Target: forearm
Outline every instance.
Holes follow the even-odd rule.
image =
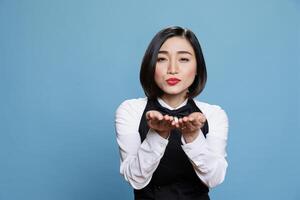
[[[221,139],[217,139],[209,138],[207,141],[204,137],[202,131],[198,136],[193,142],[189,143],[185,143],[182,147],[192,163],[197,174],[200,179],[209,187],[214,187],[223,182],[225,177],[226,171],[228,165],[226,159],[225,160],[226,155],[225,151],[217,151],[210,146],[222,146],[226,145],[226,141],[222,141]]]
[[[122,154],[122,149],[120,149],[121,153],[121,160],[120,173],[124,176],[125,180],[129,182],[134,189],[140,189],[144,187],[149,183],[154,172],[159,164],[160,160],[164,153],[166,147],[169,141],[160,136],[155,132],[150,129],[145,139],[134,154],[130,154],[123,152]]]

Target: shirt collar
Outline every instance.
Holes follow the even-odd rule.
[[[158,101],[160,105],[164,107],[170,109],[168,110],[173,110],[178,109],[186,105],[188,100],[188,97],[187,100],[186,98],[184,102],[175,108],[174,108],[170,106],[165,102],[163,101],[164,100],[158,97]]]

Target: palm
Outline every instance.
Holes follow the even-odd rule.
[[[163,116],[160,112],[153,110],[146,112],[146,118],[148,122],[148,126],[153,129],[159,132],[168,132],[174,127],[172,124],[173,117],[171,117],[167,115]]]

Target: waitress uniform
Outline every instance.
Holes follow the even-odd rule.
[[[169,142],[167,146],[164,154],[157,168],[154,173],[150,182],[146,187],[140,190],[134,190],[135,200],[201,200],[209,200],[208,194],[209,190],[207,186],[198,178],[189,159],[181,147],[181,132],[177,129],[172,130],[169,138]],[[150,110],[156,110],[165,115],[175,116],[179,118],[188,115],[193,112],[202,112],[195,104],[195,102],[189,98],[187,104],[177,110],[170,110],[161,106],[155,98],[154,100],[148,100],[147,104],[145,108],[140,122],[139,129],[140,136],[142,141],[144,140],[149,130],[149,128],[146,119],[146,112]],[[202,128],[202,132],[205,137],[209,129],[207,120]]]
[[[120,168],[120,172],[134,189],[134,198],[137,200],[194,200],[209,200],[209,189],[223,182],[228,164],[226,160],[226,151],[228,128],[228,119],[225,111],[221,107],[187,98],[176,110],[169,106],[160,98],[156,99],[140,98],[124,101],[118,108],[116,112],[116,124],[117,142],[119,146],[121,162]],[[173,129],[168,139],[162,137],[148,126],[145,115],[148,110],[156,110],[164,114],[180,117],[186,116],[193,112],[202,112],[205,116],[207,120],[194,141],[186,144],[179,129]]]

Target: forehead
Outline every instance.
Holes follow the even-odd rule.
[[[188,40],[182,37],[172,37],[168,39],[163,43],[163,44],[160,49],[162,51],[188,51],[192,53],[195,51]]]

